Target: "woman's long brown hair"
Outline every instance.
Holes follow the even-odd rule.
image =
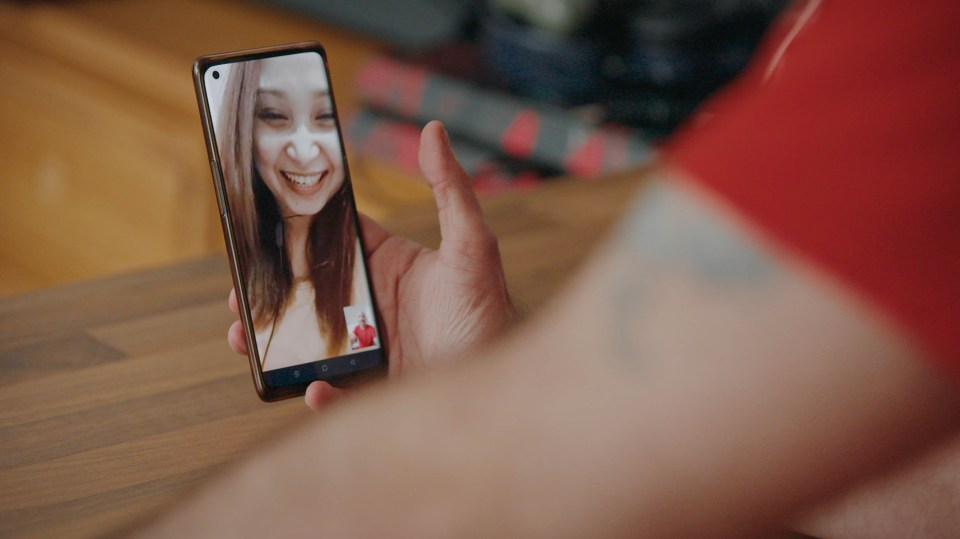
[[[240,266],[244,269],[254,324],[260,330],[278,319],[282,314],[295,286],[285,242],[276,240],[283,237],[282,218],[277,202],[257,171],[253,158],[254,148],[253,127],[262,60],[234,63],[227,80],[217,133],[228,202],[232,216]],[[315,291],[315,307],[320,330],[326,339],[328,356],[339,355],[347,340],[347,329],[342,309],[351,302],[356,239],[354,209],[350,199],[350,182],[345,170],[343,185],[310,221],[306,256],[310,279]]]

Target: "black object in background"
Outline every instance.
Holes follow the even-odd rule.
[[[604,40],[600,36],[591,34],[561,35],[522,22],[497,11],[490,11],[480,25],[479,42],[492,77],[505,83],[506,89],[519,94],[560,105],[575,105],[593,101],[603,92],[605,83],[602,73],[605,48]]]
[[[736,76],[748,63],[767,28],[788,2],[783,0],[648,0],[644,2],[621,2],[606,14],[611,20],[623,21],[624,32],[605,58],[604,74],[607,81],[606,94],[597,100],[605,105],[606,120],[640,127],[653,136],[665,136],[694,111],[701,102]]]
[[[592,16],[583,20],[581,26],[562,34],[551,32],[532,23],[534,17],[521,18],[490,5],[480,25],[480,44],[489,68],[511,91],[564,106],[575,106],[590,103],[602,104],[607,121],[639,127],[654,135],[666,135],[705,98],[739,73],[749,61],[757,44],[771,22],[788,2],[784,0],[598,0]]]

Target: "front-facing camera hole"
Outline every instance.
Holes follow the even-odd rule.
[[[219,79],[220,76],[219,71],[214,70],[212,73],[212,77],[215,79]]]

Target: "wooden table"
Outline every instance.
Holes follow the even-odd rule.
[[[246,360],[228,351],[224,334],[233,317],[225,305],[230,279],[225,259],[215,256],[165,268],[0,299],[0,537],[86,537],[126,523],[181,497],[186,489],[281,428],[310,415],[299,399],[267,405],[256,399]],[[606,229],[627,204],[639,181],[637,174],[589,182],[564,181],[524,194],[503,195],[483,202],[489,221],[500,237],[506,273],[514,295],[536,311],[593,248]],[[428,207],[391,219],[387,227],[431,246],[439,239],[434,209]]]

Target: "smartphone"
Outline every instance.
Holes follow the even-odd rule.
[[[193,74],[214,184],[242,322],[246,330],[250,364],[256,391],[263,401],[273,401],[303,394],[310,383],[321,379],[339,387],[384,373],[387,365],[385,343],[369,276],[347,162],[324,49],[319,43],[309,42],[199,57],[194,63]]]

